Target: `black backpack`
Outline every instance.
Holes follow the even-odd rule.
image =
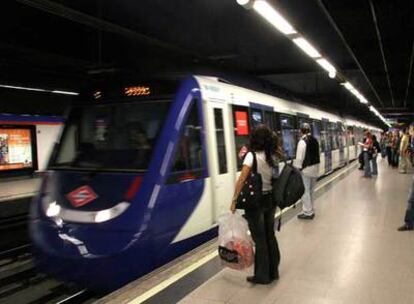
[[[278,178],[273,180],[273,202],[282,210],[293,205],[304,195],[305,189],[300,170],[285,162],[285,165],[283,169]]]
[[[257,171],[257,161],[255,152],[251,151],[253,155],[253,165],[249,175],[246,179],[244,183],[243,187],[237,199],[236,206],[237,209],[241,209],[245,210],[250,209],[255,209],[259,207],[262,196],[262,179],[261,175]]]

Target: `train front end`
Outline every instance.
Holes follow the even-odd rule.
[[[191,147],[191,136],[196,137],[201,146],[202,113],[197,103],[201,102],[198,85],[194,78],[189,78],[181,83],[173,95],[156,94],[154,87],[144,86],[123,87],[119,98],[104,99],[105,91],[95,91],[93,101],[72,108],[60,140],[51,158],[48,172],[44,178],[39,194],[32,202],[30,228],[35,262],[40,271],[93,290],[113,290],[146,273],[188,250],[186,246],[171,248],[172,242],[198,203],[204,189],[205,165],[205,153],[201,148],[198,152],[198,159],[187,159],[185,155]],[[189,123],[193,115],[199,126]],[[198,161],[198,171],[192,170]]]

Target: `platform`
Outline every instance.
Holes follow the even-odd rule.
[[[250,274],[221,268],[217,256],[205,263],[199,263],[200,267],[172,283],[170,277],[146,291],[147,295],[152,293],[152,297],[146,299],[141,293],[134,299],[123,294],[122,303],[222,303],[236,304],[251,303],[334,303],[414,303],[414,295],[411,290],[414,283],[413,232],[397,232],[396,228],[402,224],[405,210],[408,191],[412,181],[412,175],[401,175],[380,161],[378,177],[371,179],[361,178],[362,173],[355,169],[355,164],[344,172],[319,183],[316,204],[316,218],[312,221],[301,221],[291,216],[277,235],[282,256],[280,268],[280,280],[268,286],[252,285],[246,282],[245,277]],[[102,299],[101,303],[112,302],[104,300],[121,300],[122,289],[112,297]],[[215,245],[210,245],[213,251]],[[135,288],[143,287],[138,284]]]
[[[20,199],[34,196],[38,191],[39,186],[42,178],[36,177],[34,178],[30,178],[14,179],[0,182],[0,203],[2,202]]]

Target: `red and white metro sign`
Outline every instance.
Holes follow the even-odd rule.
[[[92,188],[86,185],[81,187],[80,187],[66,195],[67,198],[74,207],[80,207],[85,205],[98,198],[97,194],[94,192]]]

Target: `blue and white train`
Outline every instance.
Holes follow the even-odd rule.
[[[217,234],[216,221],[228,208],[241,164],[237,156],[240,149],[247,141],[252,128],[259,123],[266,123],[283,137],[283,146],[288,157],[294,157],[300,122],[310,122],[314,134],[320,142],[322,163],[320,175],[328,174],[338,167],[344,166],[357,157],[357,142],[362,136],[362,128],[368,128],[377,132],[381,131],[365,124],[306,106],[225,83],[210,77],[193,76],[186,79],[170,94],[163,91],[162,86],[150,82],[108,90],[98,89],[91,94],[91,99],[72,108],[63,131],[53,153],[38,196],[33,200],[30,225],[35,262],[41,271],[94,290],[113,290],[155,269],[212,238]]]

